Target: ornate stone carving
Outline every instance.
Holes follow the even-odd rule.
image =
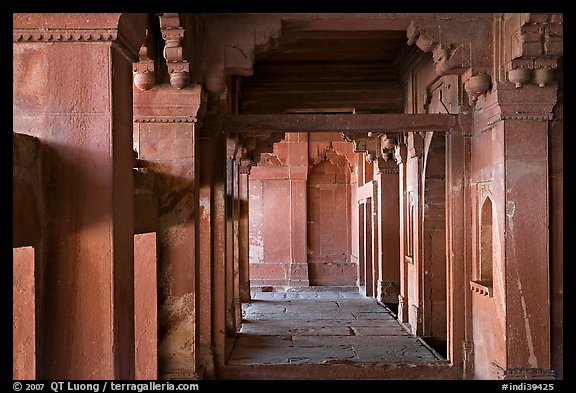
[[[408,45],[414,44],[424,52],[432,52],[436,73],[440,76],[452,74],[461,74],[467,69],[471,67],[470,61],[471,56],[469,43],[462,43],[452,44],[440,41],[440,25],[432,22],[414,21],[407,28]]]
[[[409,133],[408,136],[407,147],[408,145],[408,157],[413,158],[417,157],[420,158],[422,157],[424,150],[424,137],[418,133]]]
[[[407,44],[410,45],[416,44],[422,51],[426,52],[430,52],[438,45],[439,41],[439,26],[435,25],[424,24],[421,22],[414,21],[410,23],[407,29]]]
[[[404,142],[400,142],[395,146],[394,153],[394,157],[396,161],[397,165],[403,164],[406,163],[407,155],[407,147],[405,143]]]
[[[558,58],[563,55],[563,21],[562,14],[542,14],[530,14],[513,36],[512,48],[512,58],[508,66],[508,80],[513,83],[519,88],[531,81],[540,87],[544,87],[554,80],[554,71],[558,66]]]
[[[526,68],[518,68],[509,71],[508,76],[510,82],[514,83],[516,88],[520,88],[524,84],[529,83],[531,79],[531,70]]]
[[[273,150],[274,143],[280,142],[284,139],[285,133],[258,133],[254,134],[243,134],[239,142],[246,150],[246,154],[242,157],[251,161],[251,165],[259,165],[263,153],[273,153],[274,149]]]
[[[489,74],[481,73],[473,76],[465,82],[464,86],[469,98],[469,105],[473,106],[476,102],[479,96],[485,93],[489,89],[491,78]]]
[[[460,74],[470,67],[470,52],[467,46],[463,44],[453,47],[441,44],[439,43],[433,51],[433,59],[435,63],[435,67],[436,73],[440,76],[454,74]]]
[[[146,42],[140,47],[139,54],[140,60],[133,64],[133,78],[135,86],[139,89],[143,91],[149,90],[156,85],[155,61],[151,57],[152,37],[150,29],[146,29]]]
[[[171,85],[179,89],[186,87],[189,83],[190,75],[189,63],[184,59],[183,52],[182,42],[184,38],[184,29],[180,26],[179,13],[165,13],[159,15],[160,19],[160,25],[162,36],[165,42],[165,46],[163,51],[163,55],[166,60]]]

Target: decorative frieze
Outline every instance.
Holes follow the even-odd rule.
[[[506,369],[499,365],[495,362],[491,362],[491,367],[493,371],[496,375],[499,380],[556,380],[556,374],[554,370],[547,369],[533,368],[518,368]]]
[[[492,298],[493,296],[493,287],[487,284],[486,285],[481,282],[477,281],[471,281],[469,282],[470,286],[470,290],[483,296],[488,296],[486,297]]]
[[[197,119],[195,116],[134,116],[133,121],[137,123],[196,123]]]
[[[15,29],[13,32],[13,42],[88,42],[115,41],[118,37],[118,29],[85,29],[63,30],[54,30],[50,29],[44,30],[33,30]]]

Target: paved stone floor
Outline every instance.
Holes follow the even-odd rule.
[[[434,352],[403,328],[388,309],[380,305],[373,299],[359,294],[356,288],[341,288],[312,287],[299,290],[290,289],[285,292],[252,292],[252,302],[242,305],[243,324],[227,364],[236,365],[283,364],[317,364],[430,362],[438,359]]]

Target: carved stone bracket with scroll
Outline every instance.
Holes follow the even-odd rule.
[[[385,161],[392,159],[394,155],[394,150],[398,142],[398,133],[369,132],[365,135],[361,135],[354,133],[348,133],[344,132],[342,135],[343,139],[354,144],[354,152],[362,152],[366,153],[366,159],[370,163],[378,159],[382,159]]]
[[[490,85],[491,78],[487,71],[490,65],[482,54],[477,54],[474,58],[471,47],[484,37],[480,35],[474,35],[473,22],[469,28],[465,29],[458,25],[452,25],[447,21],[440,26],[441,21],[432,21],[416,20],[411,22],[407,30],[408,45],[414,44],[423,51],[432,53],[436,74],[440,76],[451,75],[462,75],[465,89],[469,97],[470,106],[476,102],[478,97],[486,92]],[[471,60],[475,58],[476,64]],[[476,45],[480,47],[484,45]]]
[[[285,136],[285,133],[254,133],[256,134],[242,135],[240,137],[239,142],[243,149],[244,149],[240,158],[240,166],[254,166],[260,163],[262,153],[273,153],[274,149],[273,148],[274,144],[283,140]],[[247,169],[249,174],[250,169]]]

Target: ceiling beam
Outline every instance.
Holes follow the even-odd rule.
[[[456,115],[448,114],[327,114],[247,114],[225,115],[207,115],[203,121],[203,127],[226,132],[252,133],[271,132],[401,132],[410,132],[435,131],[446,132],[457,124]]]

